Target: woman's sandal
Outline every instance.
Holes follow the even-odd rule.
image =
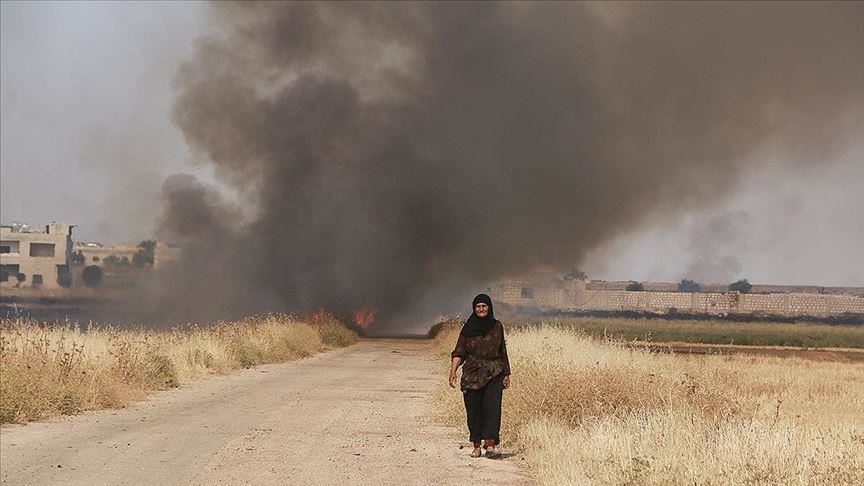
[[[485,457],[491,459],[497,459],[501,457],[501,453],[496,449],[491,450],[487,449]]]

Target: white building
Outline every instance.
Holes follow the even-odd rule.
[[[14,287],[56,288],[72,285],[71,259],[72,249],[72,240],[71,236],[73,225],[52,222],[42,231],[37,231],[21,225],[9,226],[0,226],[0,288]]]

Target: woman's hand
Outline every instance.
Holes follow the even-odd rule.
[[[452,388],[456,388],[456,384],[457,370],[462,362],[462,358],[459,356],[453,356],[451,362],[451,368],[449,378],[449,384]]]
[[[510,375],[508,375],[504,377],[503,382],[504,389],[506,389],[510,387],[511,379]]]

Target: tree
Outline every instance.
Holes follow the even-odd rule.
[[[132,264],[136,267],[142,267],[145,265],[153,265],[154,263],[156,240],[144,240],[139,243],[138,248],[132,259]]]
[[[101,283],[103,275],[103,270],[98,266],[92,265],[84,268],[82,274],[82,278],[84,282],[87,287],[94,288],[98,287]]]
[[[629,291],[645,291],[644,285],[641,282],[633,281],[626,286],[626,290]]]
[[[728,285],[728,291],[736,291],[743,294],[749,293],[752,288],[752,286],[747,279],[741,279]]]
[[[683,292],[699,292],[701,288],[700,284],[692,280],[684,278],[680,281],[678,285],[678,291]]]
[[[64,288],[68,288],[72,286],[73,280],[72,274],[69,269],[67,265],[58,266],[57,284]]]
[[[567,273],[563,276],[563,280],[567,281],[582,280],[588,280],[588,277],[586,273],[576,268],[573,268]]]
[[[121,259],[116,255],[112,254],[103,259],[104,264],[109,265],[116,266],[120,266]]]

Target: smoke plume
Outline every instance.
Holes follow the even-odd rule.
[[[707,206],[723,198],[763,153],[794,167],[818,164],[862,134],[864,120],[864,4],[860,3],[409,3],[213,3],[214,34],[199,40],[195,55],[179,72],[174,118],[192,149],[212,164],[218,177],[241,196],[232,203],[188,176],[171,178],[164,186],[163,237],[183,242],[185,258],[174,267],[169,290],[187,313],[232,314],[264,310],[355,309],[372,304],[389,320],[431,310],[453,297],[470,302],[469,290],[500,276],[522,272],[551,257],[563,269],[578,264],[586,252],[657,214]]]

